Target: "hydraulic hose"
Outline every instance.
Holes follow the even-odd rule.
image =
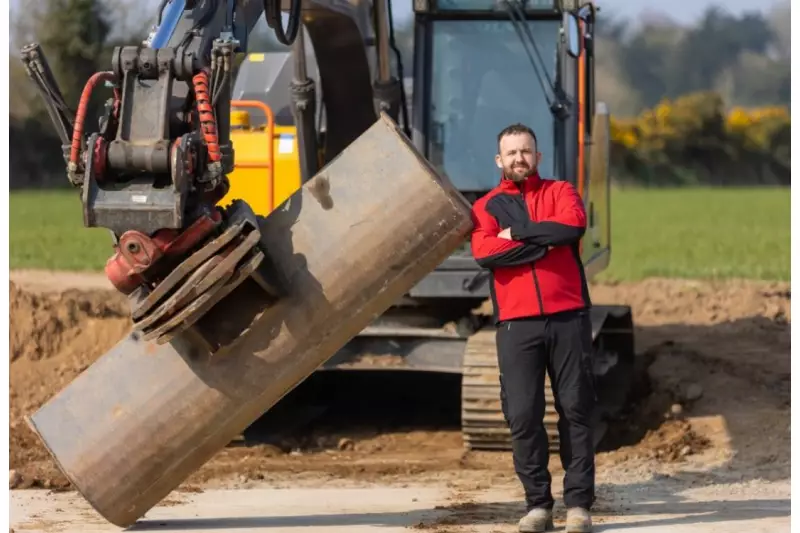
[[[83,135],[84,123],[88,109],[88,105],[94,88],[100,81],[113,81],[115,78],[113,72],[107,71],[96,73],[89,79],[85,85],[79,101],[74,124],[70,156],[69,163],[73,166],[77,167]]]
[[[286,31],[284,30],[281,21],[281,0],[263,0],[264,4],[264,11],[268,27],[272,28],[279,42],[287,46],[293,44],[297,36],[301,14],[301,0],[292,0],[289,12],[289,18]]]
[[[209,80],[208,72],[204,69],[193,77],[193,83],[199,120],[203,134],[207,147],[209,159],[213,162],[217,162],[221,160],[221,154],[217,130],[216,120],[214,116],[208,90]]]

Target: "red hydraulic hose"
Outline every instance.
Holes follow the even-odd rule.
[[[70,156],[70,163],[77,165],[83,133],[85,117],[88,109],[88,104],[94,87],[101,81],[114,81],[114,74],[108,71],[95,73],[86,83],[81,96],[76,114],[75,122],[73,132]]]
[[[213,162],[217,162],[221,160],[221,155],[218,138],[216,121],[213,112],[208,90],[209,78],[207,70],[203,70],[193,77],[193,83],[199,118],[204,138],[207,145],[209,159]]]

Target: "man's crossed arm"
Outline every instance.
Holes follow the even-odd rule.
[[[481,267],[489,269],[527,264],[535,261],[544,256],[547,251],[547,247],[504,238],[500,236],[500,228],[495,219],[486,213],[473,209],[472,214],[474,227],[471,239],[472,254],[476,261]]]
[[[574,244],[580,240],[585,233],[586,225],[586,216],[583,201],[575,188],[568,182],[561,181],[558,186],[555,215],[537,222],[528,220],[515,223],[510,228],[510,238],[526,243],[548,247]]]
[[[531,263],[541,258],[554,246],[567,245],[577,242],[584,235],[586,224],[586,218],[582,200],[573,186],[567,182],[561,182],[557,195],[556,214],[536,223],[529,220],[516,223],[509,228],[501,229],[495,218],[482,210],[472,209],[472,215],[474,227],[471,242],[472,254],[480,266],[488,269],[507,266],[513,266]]]

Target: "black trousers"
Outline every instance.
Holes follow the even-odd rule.
[[[591,325],[588,310],[543,317],[505,321],[498,324],[496,337],[500,375],[502,409],[511,431],[514,467],[525,491],[527,508],[552,508],[554,503],[551,491],[551,476],[548,469],[549,454],[548,440],[543,421],[545,410],[544,379],[546,370],[549,376],[559,417],[560,459],[565,472],[564,483],[564,504],[568,507],[578,506],[589,509],[594,501],[595,472],[593,435],[591,423],[592,413],[596,399],[591,367]]]

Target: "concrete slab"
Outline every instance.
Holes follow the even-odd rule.
[[[446,505],[447,489],[411,488],[358,489],[277,489],[216,490],[199,493],[174,493],[127,531],[191,532],[225,531],[240,531],[249,533],[290,531],[298,533],[308,531],[331,533],[374,531],[379,530],[386,533],[400,532],[422,521],[435,520],[442,515],[442,511],[431,510],[434,505]],[[48,494],[44,491],[12,491],[10,514],[12,529],[26,532],[103,533],[122,530],[104,521],[77,493]]]
[[[364,488],[211,490],[201,493],[174,493],[128,531],[149,531],[196,533],[222,531],[249,533],[313,532],[318,533],[372,532],[393,533],[416,531],[463,533],[509,533],[517,531],[516,522],[523,508],[514,488],[494,489],[468,493],[428,486],[401,488],[375,487]],[[718,486],[660,496],[649,489],[646,494],[637,491],[605,488],[595,516],[595,533],[715,533],[777,533],[790,531],[789,481],[774,490],[755,490],[757,494],[737,492],[734,488]],[[76,493],[49,493],[45,491],[11,491],[10,525],[14,532],[102,533],[121,531],[106,522]],[[563,507],[557,506],[557,529],[563,530]]]

